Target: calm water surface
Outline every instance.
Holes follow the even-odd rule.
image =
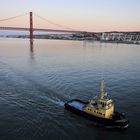
[[[19,39],[7,39],[1,38],[0,41],[0,140],[54,140],[86,140],[84,139],[91,140],[136,140],[140,134],[140,83],[140,46],[136,45],[116,44],[108,44],[96,42],[69,41],[49,40],[34,40],[34,47],[30,49],[29,40]],[[110,96],[114,99],[115,107],[122,112],[126,112],[127,115],[130,121],[130,125],[128,129],[124,131],[107,129],[93,125],[94,123],[70,112],[64,109],[64,103],[69,100],[75,98],[79,98],[85,100],[87,100],[99,93],[99,82],[101,79],[105,79],[106,85],[106,89]]]

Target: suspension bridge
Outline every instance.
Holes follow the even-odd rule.
[[[6,27],[4,26],[0,26],[0,30],[6,30],[21,31],[29,31],[30,35],[30,40],[32,40],[34,36],[34,31],[45,32],[51,32],[60,33],[58,32],[65,33],[82,33],[86,34],[89,33],[93,35],[95,35],[95,33],[93,32],[82,31],[73,29],[69,27],[66,27],[66,26],[55,23],[42,17],[37,15],[38,14],[33,14],[33,12],[28,13],[29,15],[29,28],[19,27],[14,27],[10,26]],[[34,28],[33,23],[34,23],[33,20],[33,16],[36,16],[43,20],[44,20],[49,23],[62,28],[64,29],[58,29],[42,28]],[[4,19],[0,20],[0,22],[5,21],[11,20],[17,18],[21,17],[27,14],[23,14],[21,15],[20,15]]]
[[[58,24],[47,19],[32,12],[28,12],[30,13],[27,13],[4,19],[0,19],[0,22],[8,21],[11,20],[16,19],[20,17],[22,17],[26,15],[29,15],[29,27],[22,27],[4,26],[0,26],[0,30],[4,30],[21,31],[28,31],[29,33],[30,40],[33,40],[34,36],[34,32],[36,31],[41,32],[46,32],[65,33],[69,33],[80,34],[84,35],[85,39],[89,38],[94,40],[107,41],[107,42],[110,41],[124,43],[131,43],[140,44],[140,32],[93,32],[77,30],[69,27],[63,26],[65,25]],[[43,20],[48,23],[56,26],[60,28],[61,29],[51,28],[35,28],[34,25],[34,17],[38,17],[39,19]]]

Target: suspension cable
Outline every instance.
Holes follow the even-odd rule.
[[[35,16],[47,22],[48,23],[52,24],[61,28],[63,28],[71,30],[76,31],[75,29],[68,27],[67,27],[63,25],[58,24],[47,19],[38,15],[35,13],[34,14]]]
[[[1,22],[14,19],[20,17],[24,16],[30,13],[25,13],[23,14],[11,17],[5,19],[1,19],[0,22]]]

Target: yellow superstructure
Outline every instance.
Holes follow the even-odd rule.
[[[99,96],[98,96],[93,99],[89,101],[90,102],[86,104],[83,109],[84,111],[95,116],[101,117],[104,118],[109,118],[107,119],[111,118],[114,113],[114,104],[112,100],[108,98],[109,97],[105,94],[104,89],[104,80],[102,80],[100,84],[100,92]]]

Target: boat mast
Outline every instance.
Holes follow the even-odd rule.
[[[104,86],[105,88],[104,84],[104,80],[101,80],[100,85],[100,94],[99,98],[102,99],[104,98]]]

